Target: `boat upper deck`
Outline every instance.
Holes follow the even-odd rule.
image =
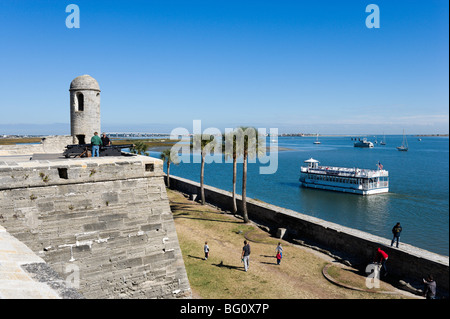
[[[354,168],[335,167],[329,166],[319,166],[315,167],[301,167],[301,172],[304,173],[318,174],[325,175],[329,175],[342,177],[365,178],[388,177],[388,171],[384,170],[374,170]]]

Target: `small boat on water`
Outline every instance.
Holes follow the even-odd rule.
[[[383,139],[380,143],[380,145],[386,145],[386,141],[385,136],[384,134]]]
[[[319,161],[311,158],[303,162],[308,166],[302,166],[300,170],[300,183],[302,187],[319,189],[350,193],[362,195],[368,195],[385,193],[389,192],[389,175],[388,171],[384,170],[382,165],[378,161],[377,170],[324,166],[319,166]]]
[[[314,144],[321,144],[321,143],[318,138],[319,136],[319,134],[317,134],[317,137],[315,142],[314,140]]]
[[[397,146],[397,150],[402,151],[408,151],[408,143],[406,137],[404,133],[404,130],[403,132],[403,136],[402,145],[398,147]]]
[[[364,138],[363,138],[362,142],[361,140],[354,143],[354,147],[365,148],[373,148],[374,146],[372,142],[366,140],[368,139]]]

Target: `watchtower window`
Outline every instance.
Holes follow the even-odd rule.
[[[78,107],[77,111],[84,111],[84,95],[81,93],[77,93],[76,98],[77,96],[77,103]]]

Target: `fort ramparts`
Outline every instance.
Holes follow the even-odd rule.
[[[60,158],[26,161],[0,161],[0,224],[11,234],[29,247],[63,278],[73,274],[74,268],[79,279],[78,290],[87,298],[177,298],[190,297],[191,293],[163,180],[162,160],[144,156],[110,157],[68,159]]]

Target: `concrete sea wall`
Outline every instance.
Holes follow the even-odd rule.
[[[351,257],[361,264],[367,264],[373,261],[375,250],[382,246],[389,256],[388,261],[388,268],[390,273],[413,282],[419,282],[428,274],[433,274],[441,290],[447,295],[449,288],[449,257],[443,256],[402,243],[399,249],[390,247],[390,239],[383,238],[306,215],[256,200],[248,199],[247,204],[249,218],[254,221],[270,228],[271,232],[275,234],[278,228],[286,228],[286,238],[310,241],[327,249],[332,249]],[[225,210],[231,210],[232,194],[226,191],[205,185],[204,189],[206,202]],[[175,176],[170,176],[170,187],[187,194],[199,194],[201,184]],[[241,196],[237,196],[238,208],[241,204]]]
[[[163,180],[162,161],[143,156],[112,157],[73,159],[63,159],[16,162],[0,162],[0,224],[12,235],[28,246],[63,278],[71,278],[85,298],[181,298],[190,297],[191,293]]]

